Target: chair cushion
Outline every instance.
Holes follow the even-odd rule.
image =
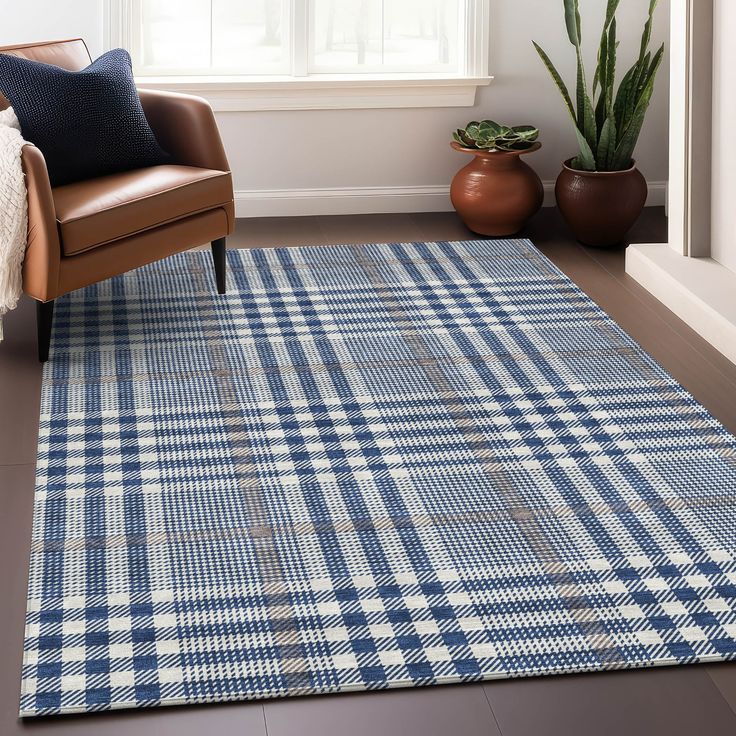
[[[0,52],[0,90],[12,105],[20,122],[24,138],[38,147],[45,156],[52,187],[112,173],[171,162],[170,158],[159,145],[143,111],[134,81],[129,53],[122,49],[113,49],[80,71],[72,71],[54,65]]]
[[[64,255],[70,256],[145,230],[232,202],[233,196],[231,176],[229,172],[176,165],[165,165],[120,173],[54,188],[53,195]]]

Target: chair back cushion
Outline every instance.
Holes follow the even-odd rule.
[[[170,158],[160,147],[145,117],[135,85],[129,53],[122,49],[115,49],[106,53],[87,67],[80,69],[69,69],[14,54],[0,53],[0,90],[14,107],[24,138],[39,148],[45,157],[52,187],[118,172],[168,163]],[[78,66],[82,56],[61,55],[68,66]]]
[[[78,71],[89,65],[92,60],[85,42],[81,39],[73,39],[69,40],[41,42],[37,43],[16,45],[0,47],[0,53],[16,56],[58,66],[71,71]],[[10,104],[0,91],[0,110],[5,110]]]

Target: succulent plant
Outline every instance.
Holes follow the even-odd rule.
[[[583,63],[581,19],[578,0],[563,0],[568,37],[575,50],[577,61],[577,80],[575,105],[561,76],[544,50],[534,41],[534,46],[561,93],[567,109],[574,122],[580,153],[572,162],[573,168],[586,171],[621,171],[631,167],[634,152],[653,93],[655,80],[664,55],[664,43],[653,55],[649,48],[653,29],[653,17],[659,0],[650,0],[648,15],[641,42],[639,57],[623,77],[616,92],[615,83],[618,45],[616,15],[621,0],[608,0],[591,95],[587,86],[585,68]]]
[[[528,150],[533,147],[539,136],[539,129],[528,125],[509,127],[490,120],[483,121],[472,121],[463,129],[458,129],[453,135],[453,139],[459,144],[466,148],[479,150],[515,152]]]

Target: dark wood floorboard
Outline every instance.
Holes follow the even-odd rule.
[[[433,688],[324,696],[266,702],[265,713],[268,736],[501,736],[501,731],[497,727],[481,683]]]
[[[730,705],[734,713],[736,713],[736,666],[730,664],[719,664],[708,667],[707,670],[711,678],[716,685],[723,696]]]
[[[486,684],[486,691],[503,736],[665,736],[734,736],[736,725],[733,712],[702,667],[674,667],[647,671],[630,671],[579,676],[499,681]]]
[[[17,309],[4,317],[4,340],[0,345],[0,465],[35,463],[40,399],[41,368],[36,355],[35,304],[29,299],[23,299]]]
[[[557,736],[610,736],[621,734],[660,736],[736,734],[736,664],[493,682],[484,684],[201,707],[169,708],[19,722],[17,711],[33,493],[41,370],[35,359],[33,305],[28,299],[6,319],[6,340],[0,347],[0,560],[0,736],[32,733],[178,736],[193,734],[295,736],[361,736],[368,733],[389,736]],[[573,241],[555,210],[543,210],[520,236],[529,237],[730,430],[736,433],[736,368],[624,273],[624,250],[598,251],[585,248]],[[240,221],[229,247],[259,247],[422,240],[454,240],[475,238],[452,212],[422,214],[258,219]],[[632,242],[658,242],[667,239],[663,209],[648,209],[632,233]]]

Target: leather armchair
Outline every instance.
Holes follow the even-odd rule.
[[[48,359],[54,300],[66,293],[211,241],[218,293],[225,293],[226,238],[234,230],[234,197],[230,170],[211,107],[202,99],[186,95],[142,89],[139,95],[147,118],[162,147],[172,156],[173,164],[125,172],[52,188],[42,152],[31,143],[23,148],[22,157],[28,193],[28,241],[23,270],[23,290],[37,301],[39,360]],[[83,39],[1,47],[0,51],[78,71],[92,62]],[[0,110],[8,105],[0,94]]]

